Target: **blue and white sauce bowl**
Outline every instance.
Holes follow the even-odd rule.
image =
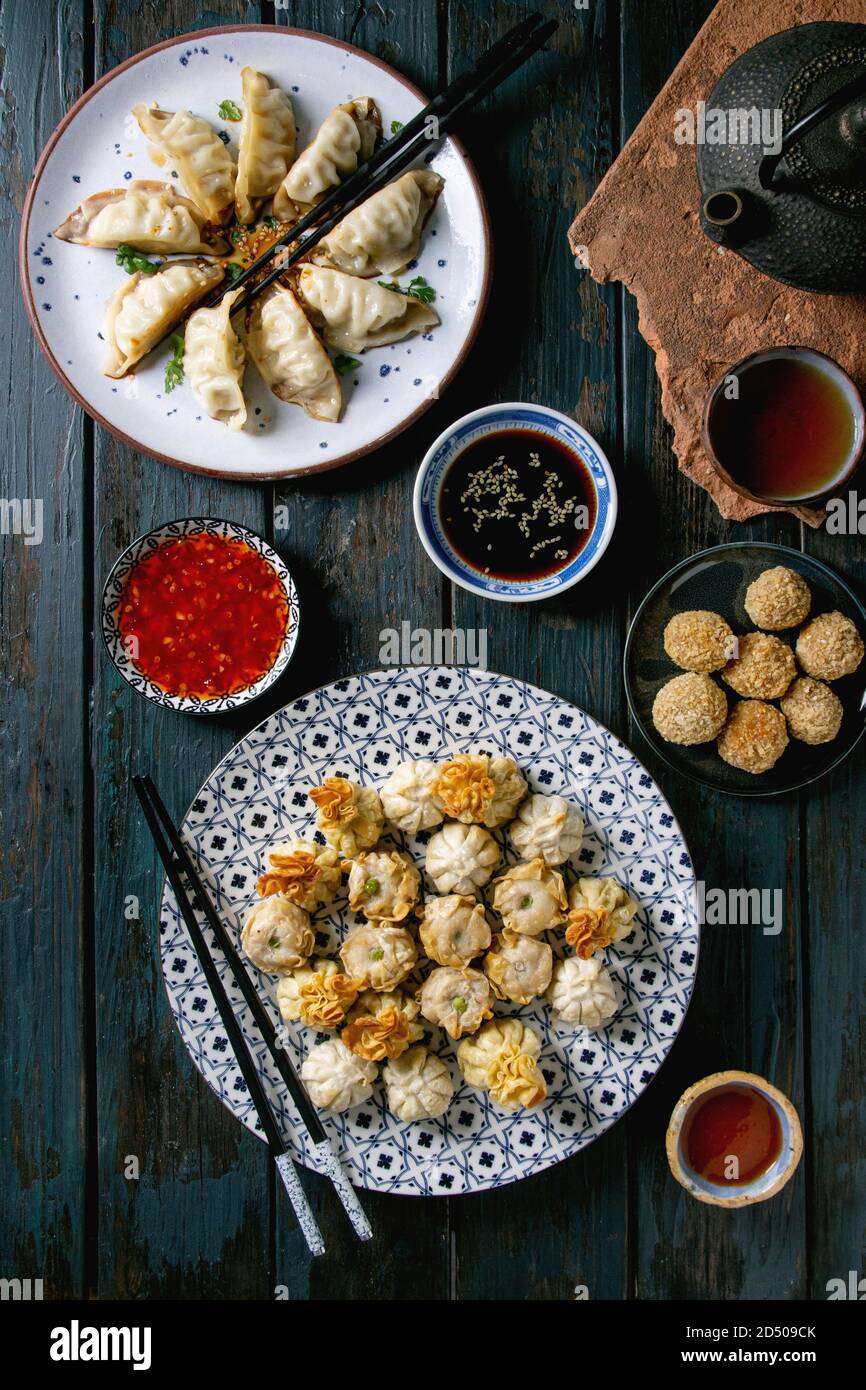
[[[543,600],[574,586],[594,568],[609,545],[616,523],[618,503],[616,484],[609,461],[597,441],[585,429],[563,413],[544,406],[520,402],[491,405],[464,415],[440,434],[426,454],[418,472],[414,492],[414,518],[420,540],[431,559],[446,576],[461,587],[479,595],[504,602],[523,602]],[[474,564],[455,548],[443,527],[440,508],[442,492],[453,462],[468,448],[488,436],[517,430],[541,436],[576,456],[594,491],[595,511],[589,535],[577,555],[563,562],[563,567],[539,577],[511,578],[488,573]]]

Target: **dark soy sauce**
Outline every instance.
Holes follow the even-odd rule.
[[[476,440],[456,457],[446,473],[439,497],[439,521],[450,544],[463,561],[485,575],[509,581],[531,581],[551,575],[567,567],[584,548],[594,528],[597,514],[596,492],[587,466],[568,446],[532,430],[516,428],[499,431]]]

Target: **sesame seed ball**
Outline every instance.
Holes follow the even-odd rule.
[[[667,654],[676,664],[688,670],[705,673],[720,670],[732,653],[733,633],[727,622],[718,614],[705,610],[693,610],[676,614],[668,622],[664,631],[664,647]]]
[[[764,633],[749,633],[739,639],[738,656],[729,662],[722,673],[723,680],[741,696],[751,699],[775,699],[783,696],[797,673],[794,655],[790,648],[777,637]]]
[[[832,681],[853,673],[860,664],[864,654],[864,644],[853,622],[839,611],[833,611],[816,617],[801,630],[796,643],[796,655],[805,673],[818,679]]]
[[[786,566],[777,566],[764,570],[747,588],[744,605],[751,620],[759,628],[776,631],[796,626],[805,621],[811,607],[811,591],[802,576]]]
[[[817,745],[833,740],[839,732],[843,716],[843,704],[826,684],[806,676],[796,679],[781,702],[781,709],[787,721],[790,734],[796,739],[810,745]]]
[[[689,672],[669,680],[658,692],[653,703],[652,718],[656,728],[665,741],[687,746],[709,741],[715,738],[724,723],[727,713],[727,701],[723,691],[706,674]]]
[[[756,775],[771,769],[785,750],[789,741],[784,717],[774,706],[758,700],[744,700],[736,704],[718,739],[717,746],[720,757],[731,766]]]

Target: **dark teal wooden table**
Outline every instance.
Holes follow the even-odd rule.
[[[768,801],[726,799],[679,780],[647,754],[629,720],[619,669],[629,616],[648,585],[678,558],[725,539],[775,539],[824,558],[864,592],[863,541],[804,531],[787,515],[732,527],[675,468],[650,353],[637,332],[635,304],[617,288],[600,288],[575,269],[565,238],[575,208],[587,199],[711,8],[710,0],[596,0],[539,4],[562,21],[549,53],[503,88],[465,133],[492,207],[496,276],[486,326],[457,380],[423,420],[383,451],[344,470],[295,485],[248,486],[193,477],[130,451],[76,409],[40,357],[17,286],[17,223],[32,166],[58,119],[92,81],[135,52],[170,35],[232,21],[283,23],[345,38],[388,61],[426,90],[440,86],[533,6],[476,0],[261,4],[214,0],[207,4],[2,0],[3,338],[3,496],[45,499],[42,545],[3,535],[2,610],[4,774],[2,788],[2,1181],[0,1185],[0,1274],[44,1279],[46,1296],[269,1299],[280,1285],[294,1298],[570,1299],[582,1284],[593,1299],[825,1298],[827,1280],[863,1270],[866,1191],[864,1161],[864,761],[856,756],[807,794]],[[96,598],[117,551],[152,525],[188,514],[227,516],[271,537],[298,579],[308,621],[280,700],[377,662],[380,630],[401,625],[489,629],[489,665],[573,699],[634,746],[660,780],[688,836],[699,876],[712,886],[783,888],[786,918],[777,938],[750,927],[706,928],[696,991],[682,1034],[658,1078],[626,1118],[582,1155],[521,1184],[478,1196],[436,1200],[367,1196],[377,1239],[361,1248],[317,1178],[305,1180],[323,1224],[329,1255],[312,1264],[261,1144],[232,1120],[198,1077],[171,1022],[158,968],[156,912],[161,877],[129,783],[132,771],[148,769],[179,814],[214,764],[268,707],[248,717],[198,722],[154,709],[119,681],[94,635]],[[446,586],[415,540],[410,503],[414,471],[429,442],[451,418],[493,400],[534,399],[570,413],[599,437],[615,465],[622,506],[614,545],[592,576],[557,602],[523,607],[493,605]],[[668,1174],[662,1140],[675,1098],[697,1077],[730,1066],[759,1071],[791,1095],[804,1121],[807,1153],[795,1179],[777,1200],[731,1215],[690,1202]]]

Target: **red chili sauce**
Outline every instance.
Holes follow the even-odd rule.
[[[211,698],[233,694],[251,686],[272,667],[284,640],[288,617],[287,595],[275,570],[260,553],[243,541],[197,531],[161,545],[135,565],[126,579],[117,615],[123,646],[139,671],[166,692],[181,697]]]
[[[730,1085],[711,1092],[694,1106],[688,1118],[683,1138],[683,1147],[688,1163],[695,1172],[706,1180],[719,1185],[734,1187],[749,1184],[768,1170],[782,1151],[782,1130],[776,1110],[758,1091],[746,1086]],[[736,1159],[736,1167],[729,1162],[732,1157]]]

